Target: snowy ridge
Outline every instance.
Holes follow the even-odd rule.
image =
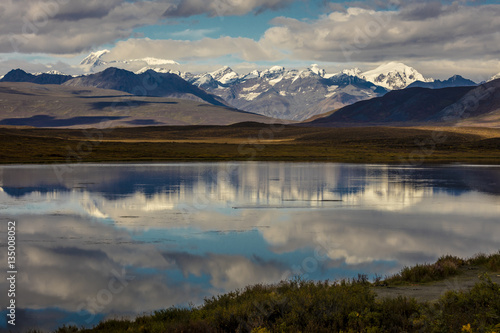
[[[80,62],[80,65],[85,71],[90,72],[98,67],[102,66],[106,66],[116,64],[123,64],[138,63],[143,62],[149,67],[154,66],[148,69],[159,70],[159,72],[163,72],[161,67],[157,67],[155,66],[170,65],[180,65],[176,61],[168,59],[162,59],[151,57],[146,57],[138,59],[120,60],[108,60],[106,61],[102,59],[105,55],[110,53],[110,51],[106,49],[90,53],[89,55]]]
[[[500,73],[499,73],[495,75],[490,78],[487,82],[494,81],[492,80],[500,79]]]
[[[326,71],[323,69],[319,68],[319,65],[317,64],[312,64],[310,70],[317,75],[324,77],[326,75]]]
[[[159,67],[146,66],[135,72],[133,73],[137,74],[141,74],[149,70],[152,70],[158,73],[172,73],[172,71],[170,69]],[[176,74],[180,76],[180,72],[173,72],[173,74]]]
[[[361,78],[363,78],[361,69],[357,68],[352,68],[354,69],[345,69],[340,72],[333,74],[327,74],[323,77],[327,78],[338,77],[344,75],[356,77]]]

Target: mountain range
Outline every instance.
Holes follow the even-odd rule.
[[[393,62],[382,65],[375,69],[364,72],[358,68],[346,69],[330,75],[316,64],[302,70],[288,69],[281,66],[276,66],[263,70],[254,70],[246,74],[239,74],[227,66],[213,72],[196,74],[176,71],[161,66],[172,61],[163,59],[145,58],[129,60],[143,63],[147,65],[134,72],[113,67],[109,67],[100,72],[75,77],[57,72],[30,74],[18,69],[10,71],[2,78],[0,82],[27,82],[39,84],[53,84],[71,87],[87,87],[117,90],[136,96],[187,99],[223,107],[228,107],[269,117],[297,121],[310,120],[309,124],[321,125],[400,124],[438,122],[442,121],[437,114],[457,102],[469,93],[484,86],[457,75],[443,81],[425,77],[413,68],[397,62]],[[103,56],[109,53],[106,50],[89,55],[81,64],[94,68],[119,62],[114,60],[103,60]],[[487,112],[480,114],[474,113],[474,117],[483,117]]]
[[[383,95],[387,90],[357,77],[340,74],[327,78],[309,68],[301,71],[295,70],[288,70],[278,65],[267,70],[261,71],[255,71],[243,76],[238,75],[228,67],[222,69],[216,72],[197,77],[186,78],[195,85],[220,97],[236,108],[276,118],[301,121],[315,115],[339,108],[357,101]]]
[[[397,90],[421,84],[428,88],[439,88],[461,86],[476,86],[475,82],[456,75],[447,80],[443,81],[426,78],[415,69],[402,63],[390,62],[370,71],[362,72],[359,68],[349,69],[333,74],[327,74],[325,70],[314,65],[304,70],[288,70],[281,66],[276,66],[262,71],[256,70],[242,76],[226,66],[214,72],[197,74],[176,72],[161,68],[146,67],[135,73],[149,69],[161,72],[169,72],[177,74],[189,82],[211,93],[220,97],[236,108],[276,118],[302,121],[329,111],[341,108],[356,102],[382,96],[392,90]]]
[[[425,77],[415,69],[400,62],[389,62],[371,70],[363,72],[358,68],[346,69],[334,74],[328,74],[316,64],[304,70],[288,69],[278,65],[265,70],[254,70],[246,74],[240,74],[225,66],[216,71],[196,74],[178,71],[163,67],[157,63],[152,64],[135,71],[136,75],[150,70],[160,73],[170,73],[178,75],[190,83],[220,97],[232,106],[242,110],[276,118],[302,121],[334,109],[338,109],[359,101],[382,96],[390,90],[402,89],[418,82],[427,84],[436,83],[426,87],[437,88],[466,85],[475,85],[473,81],[453,77],[445,81],[440,81]],[[97,68],[107,64],[103,59],[110,51],[104,50],[92,53],[82,61],[81,65]],[[171,60],[161,60],[170,63],[176,63]]]

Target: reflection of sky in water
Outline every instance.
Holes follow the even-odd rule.
[[[499,249],[500,217],[500,167],[455,167],[409,168],[361,165],[289,163],[211,163],[207,164],[88,165],[54,168],[50,166],[0,166],[0,211],[5,222],[9,219],[17,221],[18,253],[18,322],[48,328],[70,322],[81,324],[94,323],[108,315],[131,315],[175,305],[200,304],[205,296],[261,282],[273,282],[298,274],[314,279],[333,279],[356,276],[358,272],[383,275],[394,273],[404,265],[433,261],[441,255],[450,254],[468,257],[478,252],[493,252]],[[2,238],[6,238],[6,223],[2,223]],[[6,263],[6,251],[1,251],[0,260]],[[0,285],[4,291],[7,284],[2,281]]]

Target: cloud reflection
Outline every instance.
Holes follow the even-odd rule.
[[[318,279],[346,277],[356,272],[390,274],[405,265],[434,260],[440,255],[451,254],[466,257],[478,252],[498,251],[500,199],[492,190],[500,175],[498,168],[436,168],[408,169],[384,166],[322,164],[254,163],[214,163],[210,164],[132,165],[99,166],[94,165],[74,166],[74,171],[60,181],[47,166],[0,167],[0,208],[5,218],[18,220],[19,303],[23,309],[46,311],[67,318],[87,310],[79,319],[84,320],[95,314],[135,314],[189,302],[200,303],[204,297],[253,284],[279,281],[289,271],[314,257],[316,250],[326,255],[307,276]],[[134,278],[119,292],[110,294],[117,272]],[[112,300],[95,304],[99,296],[112,295]],[[2,222],[1,233],[5,235],[7,226]],[[7,261],[3,250],[0,260]]]

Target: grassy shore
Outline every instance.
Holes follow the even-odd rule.
[[[79,329],[75,327],[62,327],[57,332],[277,332],[500,332],[500,288],[498,276],[500,269],[500,252],[490,255],[478,255],[469,259],[446,256],[439,259],[436,263],[405,268],[399,273],[384,280],[378,279],[371,284],[363,274],[354,279],[331,282],[314,282],[297,279],[270,285],[256,285],[206,299],[203,305],[189,309],[174,307],[138,317],[134,320],[107,320],[90,329]],[[376,294],[381,289],[389,289],[395,286],[420,284],[431,289],[435,282],[455,276],[460,276],[471,270],[475,271],[474,285],[460,290],[441,290],[441,296],[431,302],[404,296],[381,297]]]
[[[398,127],[320,128],[296,126],[270,125],[254,123],[244,123],[228,126],[200,126],[97,129],[66,129],[0,128],[0,163],[48,163],[168,161],[222,161],[226,160],[295,161],[321,161],[359,163],[388,163],[417,165],[423,163],[451,163],[500,164],[500,129],[483,128],[421,127],[404,128]]]

